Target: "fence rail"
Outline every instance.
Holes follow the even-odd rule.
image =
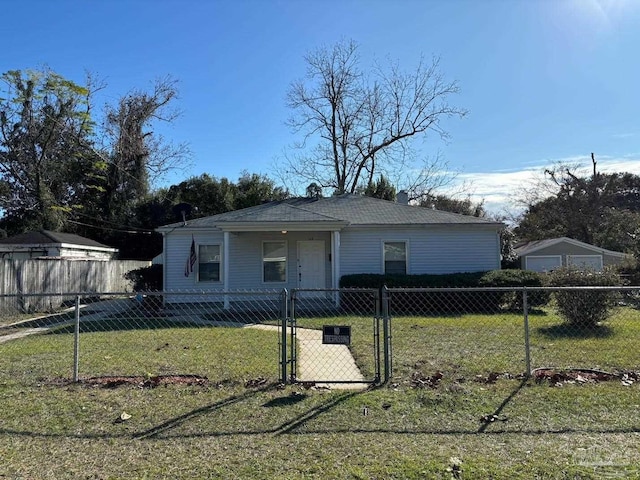
[[[499,375],[526,376],[541,370],[584,369],[622,374],[640,371],[640,355],[637,348],[640,337],[640,287],[405,289],[280,290],[217,292],[144,292],[140,293],[76,292],[0,295],[0,381],[38,382],[43,378],[119,376],[200,375],[216,382],[281,381],[301,380],[298,359],[303,343],[299,328],[316,332],[328,324],[350,326],[350,344],[345,346],[365,381],[390,381],[414,385],[427,384],[434,376],[446,375],[463,380]],[[321,351],[307,357],[305,368],[313,380],[347,382],[327,369],[327,359]],[[49,302],[46,313],[34,314],[25,305],[36,306],[44,303]]]

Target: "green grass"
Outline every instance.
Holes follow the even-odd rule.
[[[108,328],[102,321],[98,331],[81,332],[79,344],[79,372],[81,377],[113,375],[143,375],[194,374],[206,376],[213,382],[242,382],[253,375],[276,379],[278,373],[278,338],[273,333],[250,329],[226,328],[195,328],[188,326],[184,328],[149,327],[139,323],[137,329],[130,328],[121,330]],[[28,383],[38,379],[60,377],[69,379],[73,371],[73,326],[60,328],[46,335],[31,336],[0,346],[5,367],[0,375],[0,379],[7,378],[7,382]],[[95,330],[92,322],[85,325],[84,329]]]
[[[80,338],[80,377],[103,375],[152,375],[174,373],[206,375],[212,382],[207,386],[163,386],[152,389],[131,386],[107,389],[52,380],[70,377],[73,358],[73,337],[68,328],[0,345],[0,478],[50,479],[69,478],[117,479],[170,478],[282,478],[421,479],[640,478],[640,416],[640,386],[624,386],[618,381],[556,386],[505,376],[492,383],[477,381],[489,372],[523,373],[524,367],[522,318],[516,315],[471,315],[455,317],[399,317],[393,319],[394,378],[388,385],[368,391],[325,391],[278,385],[278,338],[274,332],[237,328],[159,327],[157,318],[124,330],[118,323],[87,326]],[[544,311],[530,317],[533,366],[545,365],[620,368],[635,368],[640,327],[635,311],[621,309],[605,331],[590,336],[564,331],[552,313]],[[352,324],[352,349],[363,369],[372,369],[372,319],[355,317],[300,319],[298,326],[319,328],[324,324]],[[413,374],[432,375],[439,370],[444,376],[435,388],[413,388],[411,380]],[[246,388],[245,381],[263,376],[269,382],[261,388]],[[118,423],[122,411],[132,418]]]
[[[391,319],[393,375],[399,382],[408,381],[413,373],[432,374],[438,370],[450,378],[472,379],[477,375],[485,375],[491,372],[507,372],[515,376],[527,371],[523,314],[501,314],[489,315],[467,314],[442,317],[396,317]],[[586,331],[568,327],[550,310],[541,311],[528,315],[531,369],[546,367],[601,369],[615,371],[640,370],[640,358],[636,345],[640,337],[640,312],[629,308],[619,308],[610,320],[597,329]],[[352,329],[352,350],[361,369],[370,374],[373,370],[373,319],[364,317],[330,317],[322,318],[298,319],[297,326],[320,329],[325,324],[349,324]]]

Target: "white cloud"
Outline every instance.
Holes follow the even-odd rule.
[[[617,139],[624,138],[628,138],[636,136],[636,134],[631,132],[625,132],[627,133],[623,133],[613,134],[612,137],[615,138],[619,138]]]
[[[484,201],[485,209],[491,214],[499,214],[507,212],[518,214],[523,209],[517,202],[526,190],[531,188],[544,178],[544,169],[557,164],[580,165],[579,173],[583,175],[589,175],[592,170],[591,159],[586,156],[577,156],[550,160],[543,165],[538,165],[520,169],[506,170],[497,170],[490,172],[469,172],[458,174],[456,185],[468,184],[469,188],[465,189],[464,194],[468,194],[475,202]],[[596,158],[598,172],[605,173],[629,172],[640,176],[640,154],[632,154],[622,157],[600,156]]]

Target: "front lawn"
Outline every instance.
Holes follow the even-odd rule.
[[[640,389],[634,378],[553,382],[525,378],[523,317],[511,314],[440,317],[398,317],[392,319],[394,377],[388,385],[365,391],[331,391],[278,384],[279,339],[276,332],[237,328],[167,325],[157,318],[133,328],[91,328],[80,335],[80,384],[69,383],[73,362],[73,336],[70,328],[0,344],[0,477],[32,479],[283,478],[423,479],[640,478],[640,417],[636,414]],[[530,316],[533,366],[575,367],[630,371],[639,368],[635,347],[640,331],[634,310],[621,309],[603,336],[572,335],[555,326],[561,322],[548,311]],[[361,368],[372,369],[373,320],[365,317],[300,318],[298,327],[319,328],[324,324],[349,322],[352,326],[353,351]],[[206,375],[208,381],[194,385],[145,383],[101,385],[87,381],[89,377],[105,375],[135,375],[144,378],[172,374]]]

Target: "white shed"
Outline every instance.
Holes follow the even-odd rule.
[[[602,271],[604,267],[619,264],[624,260],[626,254],[605,249],[573,239],[566,237],[560,237],[529,242],[519,246],[514,250],[520,259],[522,269],[540,272],[548,272],[561,267],[573,266],[579,268],[586,268],[597,271]]]
[[[108,246],[91,239],[74,234],[41,230],[23,233],[0,240],[0,258],[4,259],[21,260],[49,257],[56,257],[66,259],[112,260],[119,250]]]

